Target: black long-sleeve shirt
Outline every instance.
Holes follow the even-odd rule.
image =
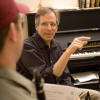
[[[53,39],[51,42],[50,47],[50,48],[47,46],[38,34],[35,34],[31,37],[30,37],[24,41],[24,46],[23,50],[22,55],[17,64],[17,70],[26,77],[30,79],[31,81],[33,77],[33,70],[34,68],[38,69],[38,70],[43,78],[44,78],[46,83],[59,84],[66,85],[70,85],[70,86],[72,85],[71,76],[70,74],[67,65],[63,73],[60,77],[55,77],[57,76],[53,75],[53,66],[57,61],[62,54],[63,52],[61,47],[57,41]]]

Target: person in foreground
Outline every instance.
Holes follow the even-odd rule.
[[[58,42],[54,39],[55,34],[57,31],[59,23],[59,15],[54,9],[47,7],[43,7],[39,9],[35,16],[35,25],[37,33],[34,33],[31,37],[27,38],[24,42],[24,47],[22,55],[17,64],[17,70],[26,77],[32,80],[33,77],[32,74],[33,69],[38,69],[38,70],[41,75],[45,80],[46,83],[54,84],[58,84],[65,85],[73,86],[70,73],[68,69],[67,64],[71,54],[72,54],[77,50],[81,50],[84,45],[86,45],[88,40],[90,40],[90,37],[86,37],[84,36],[75,38],[72,42],[70,46],[63,52],[61,47]],[[92,100],[100,100],[100,93],[96,91],[87,89],[81,89],[73,87],[75,91],[80,97],[83,100],[84,100],[85,96],[89,90]]]
[[[29,80],[23,77],[23,76],[16,72],[16,63],[19,58],[20,55],[22,50],[23,44],[23,35],[21,21],[21,17],[19,13],[19,12],[24,13],[25,13],[29,12],[29,8],[25,5],[13,2],[15,1],[13,0],[1,0],[0,3],[0,100],[37,100],[36,93],[35,85]]]

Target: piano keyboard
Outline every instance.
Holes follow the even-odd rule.
[[[98,52],[88,52],[80,53],[72,54],[70,57],[71,60],[78,59],[87,59],[95,57],[100,56],[100,51]]]

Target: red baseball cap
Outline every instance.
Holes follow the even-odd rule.
[[[2,29],[8,25],[9,23],[13,21],[16,16],[17,16],[18,12],[24,13],[28,13],[29,12],[29,8],[25,5],[20,3],[18,3],[13,0],[0,0],[0,29]]]

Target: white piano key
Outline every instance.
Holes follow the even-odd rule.
[[[86,52],[82,53],[72,54],[70,57],[70,59],[87,59],[91,57],[92,58],[93,57],[100,56],[100,52]]]

